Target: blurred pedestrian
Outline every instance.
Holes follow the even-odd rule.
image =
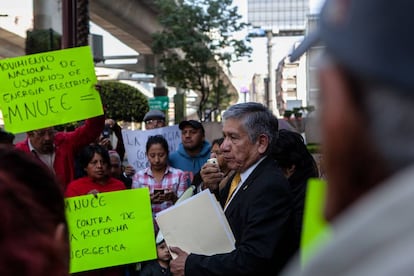
[[[288,179],[294,199],[295,221],[295,231],[297,236],[297,240],[299,243],[302,233],[302,228],[304,208],[307,187],[307,183],[310,178],[316,178],[319,176],[317,164],[305,144],[302,135],[296,132],[290,131],[282,128],[279,133],[275,148],[272,154],[273,158],[277,161],[277,165],[281,168],[286,178]]]
[[[163,127],[167,126],[166,125],[165,117],[165,113],[163,111],[157,110],[149,110],[144,116],[143,120],[145,124],[145,129],[149,130],[152,129]]]
[[[318,40],[326,46],[319,68],[318,75],[321,90],[320,122],[323,140],[323,155],[328,185],[325,209],[325,216],[332,223],[333,239],[314,256],[304,268],[295,265],[286,275],[411,275],[414,270],[414,256],[411,251],[414,246],[414,223],[411,212],[414,207],[414,153],[413,149],[414,125],[411,121],[414,115],[414,79],[411,74],[414,63],[414,37],[410,35],[414,27],[413,14],[414,2],[402,0],[391,1],[381,0],[351,0],[347,1],[327,0],[322,9],[316,33],[309,35],[291,56],[296,59]]]
[[[69,249],[68,230],[65,215],[65,208],[63,194],[61,187],[52,173],[31,156],[11,148],[0,148],[0,219],[1,223],[0,230],[0,275],[20,275],[33,276],[56,275],[69,275]]]

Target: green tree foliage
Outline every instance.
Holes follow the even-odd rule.
[[[99,81],[98,83],[101,87],[101,97],[103,105],[105,109],[106,115],[107,118],[111,118],[117,121],[122,121],[133,122],[131,121],[141,122],[146,112],[148,112],[149,108],[147,97],[143,94],[137,89],[127,84],[115,81]]]
[[[220,77],[222,70],[219,64],[229,67],[231,62],[236,61],[250,54],[252,50],[245,41],[234,38],[232,34],[245,28],[247,24],[240,22],[241,17],[238,13],[237,7],[232,7],[232,0],[184,0],[177,5],[177,0],[155,0],[160,10],[159,18],[160,24],[164,27],[162,31],[153,34],[152,51],[159,56],[160,66],[158,73],[170,85],[199,92],[200,96],[199,105],[199,116],[202,120],[203,111],[207,108],[211,111],[222,109],[222,101],[228,105],[230,98],[225,96],[226,87]]]

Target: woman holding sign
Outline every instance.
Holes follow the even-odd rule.
[[[99,145],[93,144],[85,147],[82,151],[80,157],[80,162],[86,176],[82,177],[71,182],[66,190],[65,195],[67,197],[71,197],[89,194],[95,194],[103,192],[108,192],[120,190],[124,190],[125,186],[122,182],[110,176],[110,160],[108,152],[106,149]]]
[[[107,150],[100,145],[92,144],[83,149],[80,156],[80,162],[84,171],[86,176],[73,181],[69,184],[65,194],[66,197],[74,197],[89,194],[93,194],[97,195],[98,193],[122,190],[126,189],[124,183],[110,176],[110,158]],[[124,272],[124,267],[120,266],[106,268],[78,273],[75,275],[90,276],[98,275],[103,276],[122,276]]]
[[[169,148],[166,139],[161,135],[149,136],[146,145],[146,155],[150,165],[146,168],[139,171],[134,175],[133,180],[132,188],[137,188],[146,187],[149,189],[153,215],[173,205],[178,198],[185,190],[187,186],[186,184],[185,173],[181,170],[172,167],[168,165]]]

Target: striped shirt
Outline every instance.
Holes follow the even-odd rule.
[[[186,179],[188,176],[182,170],[167,166],[163,177],[160,183],[153,176],[152,171],[150,167],[143,169],[137,172],[133,177],[132,188],[137,188],[148,187],[150,194],[154,194],[154,189],[167,189],[171,190],[176,193],[177,197],[180,197],[182,193],[186,190],[188,180]],[[154,218],[157,213],[173,205],[173,202],[169,201],[158,204],[152,204],[152,209]]]

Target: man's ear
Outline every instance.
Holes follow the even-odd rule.
[[[258,143],[258,151],[260,154],[264,154],[268,148],[269,146],[269,139],[267,135],[263,134],[260,134],[258,138],[256,143]]]

